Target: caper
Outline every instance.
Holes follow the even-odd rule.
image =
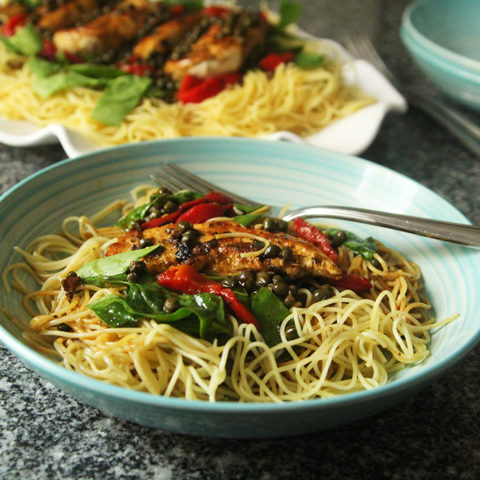
[[[275,218],[269,217],[267,217],[263,222],[263,229],[270,232],[275,232],[277,227],[277,223]]]
[[[141,238],[139,242],[139,246],[142,248],[145,248],[153,245],[154,243],[152,239],[150,238]]]
[[[73,328],[69,326],[69,325],[65,323],[60,323],[62,324],[57,325],[57,329],[60,331],[67,332],[72,332],[73,330]]]
[[[336,248],[343,244],[346,240],[347,238],[346,233],[342,230],[337,230],[331,237],[330,244],[331,242],[332,247]]]
[[[272,288],[273,293],[279,297],[284,298],[288,295],[289,291],[288,286],[286,283],[282,282],[277,282],[279,283],[273,283]]]
[[[283,301],[286,307],[289,308],[293,307],[295,304],[296,300],[292,293],[289,291],[288,295],[285,297],[284,301]]]
[[[164,186],[160,186],[158,189],[158,193],[161,195],[167,195],[172,193],[170,189],[169,188]]]
[[[138,283],[140,279],[140,275],[139,274],[134,272],[131,272],[127,274],[126,278],[128,282],[134,283]]]
[[[262,241],[255,239],[252,244],[253,250],[259,250],[263,248],[265,244]]]
[[[333,294],[333,289],[329,284],[326,284],[322,285],[317,289],[313,292],[313,298],[314,302],[318,302],[325,299],[330,298]]]
[[[229,275],[225,277],[221,283],[223,287],[231,289],[235,287],[236,283],[234,278],[231,276]]]
[[[167,213],[171,213],[177,210],[178,206],[179,205],[175,202],[171,200],[167,200],[163,206],[163,211]]]
[[[377,258],[373,258],[373,260],[371,262],[372,265],[376,268],[381,270],[382,269],[382,265],[378,259]]]
[[[245,271],[241,273],[240,273],[238,277],[241,282],[244,282],[254,278],[254,274],[250,271]]]
[[[285,329],[285,337],[289,342],[298,338],[298,333],[296,328],[295,325],[288,325]]]
[[[264,257],[267,258],[271,258],[278,257],[281,251],[281,249],[278,245],[272,244],[270,244],[265,250],[263,254]]]
[[[192,246],[196,243],[197,235],[196,231],[192,230],[188,230],[182,235],[181,239],[181,243],[182,243],[188,246]]]
[[[184,233],[188,231],[193,229],[193,227],[191,223],[187,221],[181,221],[177,223],[177,228],[179,233]]]
[[[293,296],[297,296],[296,295],[298,291],[298,289],[296,285],[291,284],[290,286],[289,284],[289,291]]]
[[[134,273],[141,274],[146,270],[146,266],[145,262],[138,260],[130,262],[129,268],[129,272]]]
[[[154,219],[160,217],[162,214],[162,210],[156,205],[152,205],[148,211],[148,219]]]
[[[286,232],[288,228],[288,223],[282,219],[277,219],[277,231],[282,232]]]
[[[289,247],[285,247],[281,249],[280,256],[282,259],[286,261],[290,261],[294,259],[294,255],[292,249]]]
[[[256,284],[259,286],[267,286],[270,281],[270,276],[268,272],[265,271],[261,271],[257,273],[256,278]]]
[[[272,281],[274,283],[284,283],[285,281],[282,275],[276,274],[274,276],[273,274]]]
[[[175,311],[179,308],[179,302],[177,298],[175,297],[168,297],[165,301],[163,307],[164,311],[168,313],[171,313]]]

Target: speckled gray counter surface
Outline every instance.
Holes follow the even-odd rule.
[[[473,351],[442,378],[395,407],[375,416],[341,428],[292,438],[263,440],[237,440],[194,438],[139,426],[106,416],[95,409],[78,402],[32,372],[4,348],[0,346],[0,478],[5,479],[263,479],[342,479],[346,480],[383,478],[399,480],[420,479],[480,479],[480,346]],[[408,114],[388,116],[374,144],[361,156],[398,171],[422,183],[452,203],[473,222],[480,224],[480,161],[419,111],[412,108]],[[393,70],[405,80],[417,82],[426,89],[431,88],[412,64],[400,41],[398,33],[402,10],[408,1],[303,1],[302,26],[316,35],[338,38],[344,30],[366,31],[370,35]],[[2,192],[27,176],[66,157],[61,148],[56,146],[23,149],[0,146],[0,187]],[[467,112],[475,121],[480,122],[480,115]]]

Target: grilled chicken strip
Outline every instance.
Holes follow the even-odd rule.
[[[133,55],[146,61],[155,54],[166,54],[182,39],[184,35],[202,19],[202,12],[198,11],[183,17],[177,18],[160,25],[154,29],[152,33],[139,41],[133,51]]]
[[[91,16],[93,12],[99,8],[100,4],[100,0],[72,0],[51,11],[42,14],[36,24],[40,28],[45,30],[54,31],[72,26],[76,23]]]
[[[189,264],[205,274],[226,276],[248,271],[256,272],[270,270],[283,273],[287,278],[296,279],[311,276],[316,277],[339,278],[342,274],[340,268],[318,248],[306,241],[285,233],[271,233],[264,230],[244,227],[233,221],[213,221],[193,225],[194,229],[198,232],[198,242],[192,247],[188,247],[180,241],[182,236],[179,232],[177,223],[145,230],[129,232],[108,248],[107,256],[139,248],[141,239],[149,239],[162,247],[145,258],[147,269],[155,274],[163,272],[173,265]],[[259,247],[254,245],[255,240],[247,235],[254,235],[282,248],[289,247],[293,254],[293,259],[285,260],[279,256],[270,259],[262,255],[242,256],[243,253],[255,252]],[[215,238],[219,234],[233,234],[239,236],[226,236],[222,238]]]
[[[141,30],[147,23],[160,17],[162,10],[162,3],[154,3],[147,0],[125,0],[116,8],[109,13],[99,16],[92,21],[82,26],[58,31],[53,35],[53,42],[59,50],[73,54],[82,55],[102,54],[111,50],[120,48],[135,40]]]
[[[192,45],[189,53],[184,57],[177,59],[171,59],[167,61],[164,68],[165,72],[178,80],[189,74],[202,78],[215,76],[226,73],[237,72],[243,64],[247,56],[255,46],[259,45],[264,38],[267,27],[267,23],[258,15],[254,17],[250,12],[243,12],[239,14],[233,13],[221,22],[213,23],[203,35]]]

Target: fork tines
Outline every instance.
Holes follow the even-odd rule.
[[[260,204],[249,199],[242,197],[224,189],[197,176],[177,165],[170,162],[166,162],[161,166],[159,171],[151,175],[151,178],[157,183],[175,190],[187,189],[199,192],[205,194],[209,192],[214,191],[227,195],[235,201],[233,202],[255,206],[260,206]]]

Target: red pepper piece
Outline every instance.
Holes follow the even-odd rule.
[[[76,54],[68,52],[63,52],[65,56],[65,57],[70,63],[74,64],[85,63],[85,60],[80,56]]]
[[[329,282],[334,286],[338,288],[351,290],[357,293],[361,293],[370,289],[372,285],[369,279],[365,277],[359,275],[351,274],[345,274],[339,279]]]
[[[144,76],[149,74],[153,72],[153,68],[149,65],[144,64],[140,63],[129,63],[118,66],[120,67],[118,68],[124,72],[139,76]]]
[[[16,32],[17,29],[27,24],[28,18],[27,14],[23,13],[19,13],[9,18],[3,26],[2,35],[9,37],[13,36]]]
[[[39,56],[48,60],[52,61],[56,60],[57,48],[54,43],[48,40],[44,39],[42,42],[43,46],[39,53]]]
[[[185,10],[183,5],[172,5],[170,8],[170,14],[172,14],[174,16],[179,16],[184,14]]]
[[[144,230],[157,227],[168,224],[169,223],[174,223],[180,215],[182,213],[177,210],[177,211],[170,214],[164,215],[160,217],[151,220],[143,223],[141,226],[142,230]]]
[[[208,201],[215,202],[220,204],[233,203],[233,199],[219,192],[213,191],[208,193],[202,198],[204,198]]]
[[[205,197],[200,198],[182,203],[176,211],[172,213],[165,215],[143,223],[141,228],[144,230],[156,227],[177,221],[178,217],[185,211],[196,205],[200,204],[205,203]]]
[[[191,208],[183,213],[178,217],[177,222],[187,221],[193,224],[200,223],[204,222],[212,218],[216,217],[223,216],[227,210],[231,208],[231,204],[221,205],[214,203],[204,203],[195,206]]]
[[[322,233],[318,228],[301,218],[295,218],[293,225],[293,230],[302,238],[313,243],[321,249],[330,259],[336,263],[338,262],[338,253],[334,250],[325,234]]]
[[[179,221],[188,221],[191,223],[200,223],[216,216],[224,215],[227,212],[232,210],[233,206],[231,198],[218,192],[210,192],[203,197],[182,203],[176,211],[172,213],[143,223],[141,228],[144,230]],[[196,210],[191,213],[188,212],[194,207],[206,204],[210,201],[215,203],[209,203],[210,207],[208,208]],[[183,218],[179,218],[183,214],[190,214]],[[191,218],[187,219],[189,215]]]
[[[210,7],[205,7],[203,10],[206,15],[211,16],[217,17],[230,12],[231,11],[230,9],[226,7],[216,6],[208,6]]]
[[[260,60],[258,64],[261,69],[265,71],[274,71],[280,64],[289,62],[294,59],[294,54],[290,52],[287,52],[278,54],[276,53],[271,53],[267,55]]]
[[[259,328],[258,322],[248,309],[239,301],[235,294],[231,289],[225,288],[219,283],[208,279],[207,277],[200,273],[190,265],[185,264],[177,266],[172,266],[167,270],[157,276],[157,281],[162,286],[188,294],[203,293],[211,293],[222,297],[240,321],[244,323],[249,323],[254,325]]]
[[[201,79],[192,75],[186,75],[182,80],[177,95],[178,100],[184,103],[199,103],[216,95],[226,88],[226,86],[238,82],[241,77],[239,73],[231,73],[229,74],[223,74],[216,77]]]

